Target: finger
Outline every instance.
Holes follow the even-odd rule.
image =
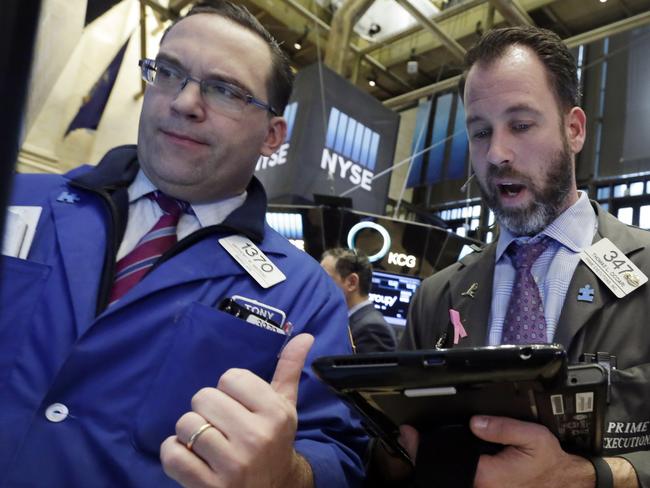
[[[411,426],[404,424],[399,427],[400,435],[398,441],[404,448],[410,456],[411,460],[415,461],[417,454],[418,447],[419,441],[419,434],[417,430]]]
[[[217,387],[217,389],[238,403],[247,410],[253,413],[257,413],[277,410],[278,398],[271,385],[249,370],[238,368],[231,368],[224,373],[220,378]]]
[[[213,471],[219,472],[219,463],[221,459],[221,453],[229,451],[229,442],[221,431],[217,428],[213,426],[205,430],[195,437],[191,449],[186,448],[188,443],[194,433],[198,432],[201,427],[209,423],[206,419],[194,412],[188,412],[181,417],[176,425],[177,440],[192,456],[196,457],[208,464]]]
[[[274,390],[288,400],[292,405],[296,405],[297,399],[299,382],[302,370],[308,353],[312,345],[314,340],[313,336],[304,333],[298,335],[286,344],[282,352],[275,370],[271,385]]]
[[[475,435],[481,439],[499,444],[515,446],[521,449],[533,449],[539,438],[547,429],[541,425],[505,417],[489,416],[473,416],[470,420],[470,428]]]
[[[160,454],[161,464],[166,475],[173,479],[186,488],[202,488],[211,486],[215,486],[215,475],[208,465],[200,458],[196,456],[186,448],[184,444],[175,436],[170,436],[161,444]]]
[[[192,410],[198,414],[222,433],[227,439],[231,439],[237,434],[247,430],[254,422],[253,415],[250,410],[241,403],[223,391],[215,388],[202,388],[192,399]]]

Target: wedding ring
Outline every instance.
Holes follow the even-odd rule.
[[[209,423],[205,423],[194,432],[190,437],[186,445],[187,449],[191,451],[194,444],[201,435],[208,429],[213,427],[213,425]]]

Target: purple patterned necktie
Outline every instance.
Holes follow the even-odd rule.
[[[505,319],[501,344],[513,344],[546,343],[546,323],[544,315],[543,305],[537,284],[535,282],[531,272],[532,265],[537,259],[552,242],[550,238],[545,237],[534,243],[521,244],[514,241],[509,245],[508,253],[515,268],[515,280]]]
[[[155,201],[164,213],[156,223],[140,240],[134,249],[117,262],[115,279],[111,293],[110,304],[116,302],[144,277],[158,259],[177,242],[176,228],[182,213],[188,210],[189,204],[166,195],[158,191],[145,195]]]

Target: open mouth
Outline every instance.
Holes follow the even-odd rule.
[[[521,193],[525,188],[525,186],[521,184],[511,183],[505,183],[497,185],[499,192],[502,196],[511,197],[515,197]]]

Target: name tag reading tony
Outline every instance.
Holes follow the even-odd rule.
[[[648,281],[648,277],[633,263],[608,239],[604,238],[587,249],[580,253],[580,258],[618,298],[622,298],[644,284]]]
[[[262,288],[269,288],[287,279],[286,277],[264,253],[249,239],[240,235],[234,235],[219,239],[219,242],[224,248],[246,271]]]

